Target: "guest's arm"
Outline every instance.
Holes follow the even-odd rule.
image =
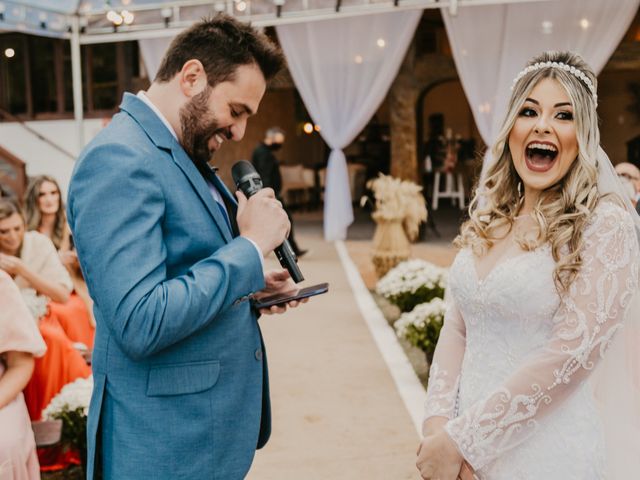
[[[69,189],[68,217],[89,291],[100,313],[98,317],[111,332],[115,341],[132,359],[142,360],[186,338],[209,325],[220,313],[248,299],[250,295],[264,288],[265,284],[259,252],[247,238],[239,236],[196,263],[182,275],[170,276],[166,262],[168,253],[164,238],[163,225],[167,214],[162,180],[154,158],[158,151],[146,152],[143,147],[132,147],[121,144],[95,145],[78,164]]]
[[[63,303],[68,300],[70,293],[70,289],[54,280],[49,279],[31,269],[18,257],[2,254],[0,254],[0,267],[12,276],[19,276],[28,282],[31,287],[41,294],[47,296],[52,300],[56,302]]]
[[[34,366],[34,359],[31,353],[13,351],[5,352],[5,362],[8,368],[0,378],[0,410],[15,399],[17,395],[21,392],[30,380]]]

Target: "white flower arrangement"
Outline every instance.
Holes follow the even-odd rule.
[[[410,312],[403,313],[394,325],[398,337],[405,338],[410,326],[421,329],[433,322],[442,323],[446,309],[446,304],[443,299],[435,298],[432,301],[418,305]]]
[[[61,391],[53,398],[49,404],[43,411],[43,419],[50,420],[60,418],[61,413],[79,411],[86,417],[88,414],[89,405],[93,388],[93,376],[87,378],[79,378],[63,387]]]
[[[36,290],[29,288],[24,288],[20,290],[23,300],[34,319],[34,320],[38,320],[47,313],[48,306],[48,299],[44,296],[37,294]]]
[[[437,266],[429,262],[417,258],[400,263],[379,280],[376,286],[376,292],[397,306],[404,312],[409,312],[417,305],[428,302],[435,298],[443,298],[448,278],[448,270]]]
[[[394,325],[397,336],[407,340],[413,345],[424,351],[430,361],[433,355],[439,336],[443,324],[447,306],[444,300],[440,298],[435,298],[429,302],[418,305],[410,312],[403,313]]]
[[[90,403],[93,387],[93,377],[79,378],[63,387],[61,391],[53,398],[47,407],[42,411],[43,420],[63,420],[61,442],[67,448],[77,451],[81,457],[83,469],[86,463],[87,448],[86,441],[87,434],[86,429]]]

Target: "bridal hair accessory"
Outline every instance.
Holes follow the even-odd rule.
[[[573,75],[584,83],[589,90],[597,107],[597,95],[595,86],[586,74],[573,66],[560,62],[554,62],[548,61],[546,62],[541,62],[528,66],[519,73],[514,80],[511,89],[512,90],[520,79],[529,73],[535,71],[545,68],[555,68],[563,70]]]

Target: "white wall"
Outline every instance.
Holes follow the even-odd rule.
[[[70,158],[24,128],[21,124],[14,122],[0,123],[0,145],[7,150],[25,162],[28,176],[47,174],[52,176],[58,180],[65,199],[75,159]],[[35,121],[25,122],[29,127],[75,156],[79,153],[77,128],[74,120],[54,120],[50,121]],[[102,121],[98,119],[84,120],[84,137],[85,143],[95,136],[102,127]]]

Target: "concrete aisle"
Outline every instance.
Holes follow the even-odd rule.
[[[260,320],[269,359],[273,418],[273,430],[270,442],[257,454],[249,480],[401,480],[418,478],[414,463],[419,437],[385,364],[360,313],[334,246],[319,239],[302,238],[300,243],[313,251],[299,262],[308,285],[328,281],[331,291],[282,316],[264,317]]]

